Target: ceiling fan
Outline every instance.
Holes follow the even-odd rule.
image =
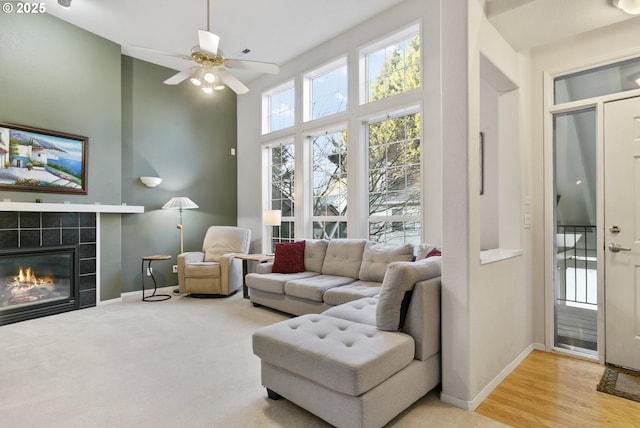
[[[207,30],[198,30],[198,44],[192,48],[190,55],[182,55],[134,46],[132,48],[144,50],[162,54],[174,56],[196,63],[167,79],[163,83],[170,85],[176,85],[188,79],[194,85],[199,87],[206,93],[210,93],[214,90],[222,90],[227,86],[238,94],[248,93],[249,89],[229,71],[233,69],[242,69],[262,73],[279,74],[279,66],[274,63],[226,58],[218,47],[220,40],[219,36],[209,31],[210,13],[210,4],[207,0]]]

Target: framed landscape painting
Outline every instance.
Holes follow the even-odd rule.
[[[87,194],[86,172],[87,150],[88,138],[86,137],[0,122],[0,190],[48,192],[76,194]]]

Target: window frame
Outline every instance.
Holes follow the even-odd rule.
[[[291,199],[292,211],[290,216],[282,215],[280,226],[268,226],[262,225],[263,231],[263,236],[268,237],[270,241],[262,240],[263,253],[272,253],[276,242],[291,242],[295,241],[295,233],[296,213],[298,204],[295,199],[297,189],[296,152],[296,146],[294,137],[290,136],[269,142],[263,145],[263,150],[264,178],[262,211],[274,209],[273,202],[273,149],[287,145],[291,145],[293,149],[293,159],[294,167],[292,201]],[[282,238],[282,225],[288,222],[290,229],[290,238]]]
[[[358,53],[359,59],[359,71],[358,75],[359,97],[359,104],[362,106],[380,101],[421,89],[424,81],[423,70],[424,59],[423,34],[421,27],[420,22],[415,22],[359,49]],[[381,99],[369,100],[368,60],[368,56],[372,53],[405,40],[409,37],[417,34],[420,38],[420,59],[419,63],[420,67],[420,84],[418,87],[385,97]]]
[[[262,93],[262,134],[265,135],[274,132],[276,132],[292,128],[296,126],[296,87],[294,78],[287,81]],[[293,88],[293,104],[292,108],[293,112],[293,119],[291,125],[276,129],[272,129],[271,122],[272,124],[272,108],[273,98],[277,95],[281,94]]]
[[[371,178],[371,170],[369,148],[370,150],[370,126],[377,123],[400,118],[412,115],[418,115],[420,118],[420,129],[418,130],[420,151],[417,165],[419,169],[419,175],[418,180],[422,187],[424,180],[424,170],[423,166],[424,162],[424,151],[422,111],[419,105],[416,105],[401,109],[385,115],[372,116],[363,122],[364,139],[363,143],[366,160],[364,166],[366,180],[365,184],[366,202],[365,213],[366,211],[367,237],[368,240],[374,240],[371,236],[371,224],[382,222],[410,224],[413,223],[417,224],[419,228],[418,237],[419,242],[423,241],[424,229],[423,219],[424,215],[424,199],[421,193],[425,190],[421,190],[420,195],[417,199],[418,203],[419,211],[417,215],[399,215],[395,214],[387,215],[371,214],[371,204],[369,179]],[[378,242],[388,242],[386,239]],[[408,164],[401,164],[406,168]]]
[[[303,122],[309,122],[326,118],[341,114],[349,110],[349,78],[350,72],[348,62],[348,56],[345,55],[338,58],[312,70],[303,75]],[[344,108],[336,112],[331,113],[315,118],[313,116],[313,81],[315,79],[341,69],[344,68],[346,73],[345,77],[346,91],[345,95],[346,101]]]
[[[305,143],[309,151],[308,172],[308,193],[310,196],[308,204],[309,216],[309,236],[316,238],[313,233],[314,231],[314,224],[317,222],[335,222],[344,224],[344,230],[348,233],[349,218],[350,194],[348,185],[349,169],[349,163],[347,162],[346,174],[344,178],[347,182],[346,196],[347,200],[347,211],[345,215],[335,216],[326,216],[315,215],[314,208],[314,201],[315,197],[314,190],[314,179],[313,175],[314,169],[314,139],[323,136],[343,132],[347,133],[346,149],[345,153],[348,162],[349,156],[349,132],[347,123],[340,123],[332,127],[312,132],[306,137]]]

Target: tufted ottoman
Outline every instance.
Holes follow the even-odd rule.
[[[308,314],[260,329],[253,337],[253,351],[262,361],[289,371],[340,393],[355,396],[362,394],[404,368],[414,359],[414,342],[410,335],[380,331],[374,326],[357,323],[324,315]]]

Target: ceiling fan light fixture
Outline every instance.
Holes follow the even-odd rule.
[[[640,0],[612,0],[613,7],[614,6],[625,12],[632,15],[636,15],[640,14]]]
[[[203,81],[203,69],[199,68],[201,69],[196,70],[196,71],[189,80],[195,86],[199,87],[202,85]]]
[[[205,81],[209,83],[212,83],[217,80],[216,76],[213,71],[209,70],[205,72],[203,76]]]
[[[58,5],[63,8],[68,9],[71,7],[71,1],[73,0],[57,0]]]
[[[211,94],[213,91],[212,85],[206,84],[201,88],[205,94]]]

